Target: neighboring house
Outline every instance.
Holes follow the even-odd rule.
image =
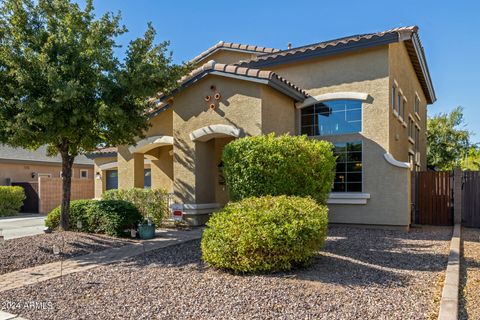
[[[95,170],[100,179],[96,184],[96,197],[110,187],[127,188],[144,186],[147,167],[152,188],[162,188],[174,193],[174,201],[183,204],[186,220],[193,224],[203,224],[210,213],[228,202],[227,190],[219,177],[219,167],[222,150],[227,143],[239,137],[271,133],[296,135],[305,134],[313,138],[327,140],[333,143],[338,156],[336,177],[328,202],[330,210],[330,222],[337,223],[379,225],[408,229],[411,219],[411,170],[426,170],[426,128],[427,106],[436,100],[417,27],[404,27],[378,33],[359,35],[283,50],[221,42],[196,57],[192,62],[199,66],[191,74],[181,79],[178,88],[171,93],[158,95],[150,120],[151,127],[144,138],[134,146],[120,146],[94,154]]]
[[[25,188],[27,198],[21,211],[34,213],[35,212],[47,213],[53,208],[60,204],[61,188],[61,177],[62,165],[60,156],[51,157],[47,156],[46,146],[43,146],[34,151],[20,148],[14,148],[0,144],[0,185],[19,185]],[[93,198],[94,166],[92,160],[82,155],[76,157],[73,167],[72,184],[72,199]]]

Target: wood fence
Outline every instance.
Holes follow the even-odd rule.
[[[463,171],[462,202],[462,222],[463,226],[480,228],[480,172],[476,171]]]

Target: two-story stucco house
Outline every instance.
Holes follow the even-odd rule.
[[[192,60],[199,67],[180,81],[177,89],[167,94],[159,94],[150,119],[151,126],[145,138],[133,146],[121,146],[94,154],[96,175],[96,196],[100,196],[105,189],[139,187],[165,188],[174,194],[174,200],[183,205],[186,220],[193,224],[202,224],[211,213],[229,201],[226,188],[219,176],[221,152],[226,144],[236,138],[270,133],[303,135],[332,142],[338,155],[335,181],[328,201],[331,223],[363,224],[408,228],[411,220],[411,205],[410,182],[411,170],[426,170],[426,128],[427,106],[436,100],[417,27],[404,27],[378,33],[357,35],[284,50],[220,42]]]

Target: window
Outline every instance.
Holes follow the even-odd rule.
[[[151,187],[151,169],[144,169],[144,188],[146,189],[150,189]]]
[[[420,102],[418,97],[419,96],[415,95],[414,102],[414,112],[418,114],[419,114],[419,106]]]
[[[392,110],[395,110],[396,108],[396,102],[395,104],[396,98],[396,87],[394,84],[392,87],[392,91],[391,102]]]
[[[402,95],[399,91],[398,96],[397,106],[398,110],[397,110],[399,117],[402,113],[402,110],[401,112],[402,107],[402,103],[403,99],[402,100]]]
[[[415,148],[417,152],[419,149],[419,143],[420,129],[417,127],[415,127]]]
[[[356,142],[340,143],[334,144],[334,155],[337,156],[336,165],[336,173],[334,183],[333,192],[362,192],[362,144],[361,140]]]
[[[403,99],[402,110],[401,116],[403,120],[404,118],[405,120],[405,111],[407,107],[406,103],[407,105],[407,103],[406,99]]]
[[[305,134],[309,136],[317,136],[334,135],[360,132],[362,128],[362,102],[358,100],[335,100],[318,103],[301,109],[301,134]]]
[[[80,170],[80,178],[83,179],[87,179],[88,177],[88,170]]]
[[[409,118],[408,125],[408,134],[409,138],[413,139],[414,141],[415,132],[414,134],[415,124],[412,118]]]

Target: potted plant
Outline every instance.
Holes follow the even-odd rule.
[[[155,236],[155,225],[149,217],[148,219],[146,219],[138,225],[138,231],[140,239],[146,240],[149,239],[153,239]]]

